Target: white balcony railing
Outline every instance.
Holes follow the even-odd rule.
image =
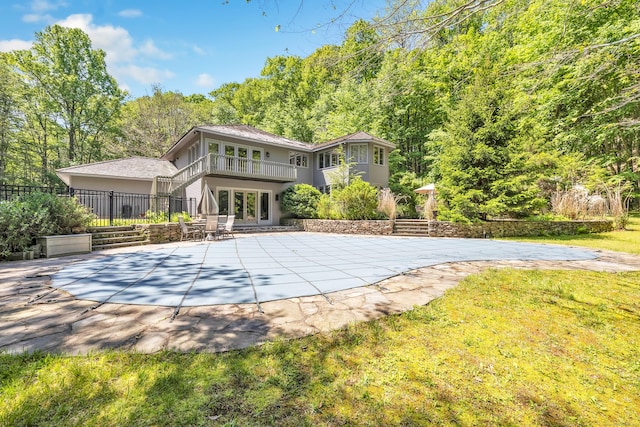
[[[173,177],[155,177],[155,190],[157,194],[173,193],[181,189],[205,175],[213,175],[256,179],[269,181],[288,182],[297,181],[297,171],[295,166],[285,163],[251,159],[210,153],[209,155],[202,157],[179,171]]]

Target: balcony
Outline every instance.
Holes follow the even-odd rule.
[[[204,176],[221,176],[242,179],[251,179],[275,182],[292,182],[297,180],[297,171],[294,165],[262,160],[256,160],[210,153],[206,156],[202,157],[179,171],[173,177],[156,177],[154,180],[155,194],[174,194]]]

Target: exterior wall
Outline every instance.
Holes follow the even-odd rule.
[[[197,207],[200,201],[202,194],[202,188],[204,185],[203,181],[200,179],[186,187],[184,191],[186,198],[188,199],[192,198],[196,200],[194,208],[194,212],[189,212],[190,216],[195,217],[197,213]]]
[[[373,159],[370,159],[369,172],[367,179],[374,186],[383,188],[388,187],[389,177],[389,167],[388,163],[389,159],[389,149],[383,146],[384,150],[384,165],[378,165],[373,163]]]
[[[94,177],[72,176],[70,178],[70,187],[81,189],[103,191],[110,191],[143,194],[151,194],[152,181],[127,179],[121,179],[104,177]]]
[[[352,172],[358,172],[364,181],[370,182],[373,186],[380,187],[387,187],[389,178],[388,159],[389,149],[384,146],[384,165],[377,165],[373,163],[374,158],[373,149],[376,144],[369,142],[367,145],[367,163],[357,163],[352,166]],[[331,172],[336,171],[335,167],[319,169],[318,157],[322,154],[333,151],[338,147],[333,147],[314,153],[313,164],[313,185],[316,187],[322,187],[330,184],[330,180]],[[360,145],[366,143],[360,142],[347,143],[343,145],[348,161],[352,158],[352,154],[351,150],[353,145]]]

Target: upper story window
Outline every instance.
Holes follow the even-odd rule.
[[[318,165],[319,169],[328,168],[338,166],[339,162],[339,157],[337,152],[331,151],[325,151],[327,152],[318,153]]]
[[[289,153],[289,163],[294,166],[307,168],[308,166],[308,156],[307,154],[291,151]]]
[[[209,153],[218,154],[220,150],[220,143],[214,140],[210,139],[206,139],[206,141],[208,145],[208,151]]]
[[[193,145],[188,149],[188,163],[192,163],[199,159],[200,155],[200,143],[197,143]]]
[[[379,165],[383,166],[385,163],[385,151],[383,147],[375,146],[373,148],[373,163]]]
[[[350,149],[351,161],[356,162],[354,163],[364,164],[368,163],[368,144],[351,144]]]

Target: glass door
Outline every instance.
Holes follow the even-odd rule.
[[[234,190],[234,207],[235,221],[244,224],[257,224],[257,211],[258,193],[254,191]]]

